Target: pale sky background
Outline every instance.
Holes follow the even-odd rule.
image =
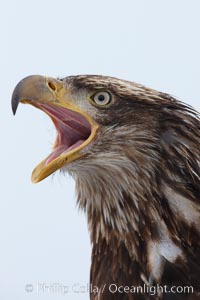
[[[200,0],[195,0],[125,0],[121,1],[107,0],[96,1],[88,0],[36,0],[32,1],[22,0],[1,0],[0,19],[0,37],[1,107],[0,112],[1,132],[1,156],[0,237],[0,300],[22,300],[26,299],[41,300],[51,299],[56,300],[63,299],[84,300],[89,298],[88,293],[76,293],[71,291],[73,285],[84,286],[89,282],[90,254],[91,249],[85,216],[76,209],[73,179],[58,173],[35,185],[31,183],[30,178],[33,169],[50,151],[54,135],[53,126],[48,118],[41,112],[28,105],[20,105],[16,118],[12,116],[10,102],[12,91],[20,79],[32,74],[38,74],[52,76],[65,76],[77,74],[97,74],[110,75],[144,84],[155,89],[174,95],[200,110]],[[50,293],[37,290],[37,284],[62,284],[69,287],[69,292],[64,295],[59,290]],[[25,292],[25,284],[32,284],[33,292]]]

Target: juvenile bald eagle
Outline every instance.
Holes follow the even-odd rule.
[[[200,122],[199,115],[194,109],[166,94],[150,89],[138,84],[110,77],[85,75],[56,79],[39,76],[30,76],[20,81],[13,92],[12,103],[13,112],[15,113],[19,102],[30,104],[40,109],[50,116],[58,132],[52,153],[35,168],[32,175],[33,182],[38,182],[59,169],[66,171],[75,178],[78,203],[87,215],[92,245],[92,261],[90,279],[92,285],[91,300],[128,299],[200,299],[200,148]],[[155,294],[149,292],[148,287],[158,287]],[[135,289],[143,286],[143,290]],[[165,287],[164,292],[160,287]]]

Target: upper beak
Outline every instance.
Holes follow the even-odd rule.
[[[64,92],[63,82],[52,78],[36,75],[32,75],[34,76],[29,76],[20,81],[15,88],[13,92],[12,99],[12,108],[13,114],[15,114],[17,110],[17,108],[20,102],[30,102],[34,104],[34,102],[40,101],[57,102],[57,97],[61,90],[63,89]]]
[[[50,116],[56,127],[58,135],[53,148],[53,152],[38,165],[34,170],[32,174],[32,181],[37,182],[45,178],[58,169],[62,168],[66,164],[83,156],[81,149],[88,145],[95,137],[98,126],[94,120],[85,112],[83,111],[71,101],[69,101],[69,92],[63,81],[48,77],[35,75],[27,77],[19,82],[15,88],[12,97],[12,110],[15,115],[19,102],[28,103],[42,110]]]

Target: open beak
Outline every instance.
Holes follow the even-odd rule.
[[[98,126],[89,115],[82,111],[75,105],[71,102],[67,101],[68,92],[64,82],[56,79],[47,77],[34,75],[27,77],[18,83],[14,90],[12,97],[12,110],[15,115],[19,103],[28,103],[45,112],[52,120],[57,131],[57,136],[54,144],[52,153],[39,163],[39,165],[33,170],[32,177],[32,182],[38,182],[45,178],[65,165],[85,155],[80,151],[89,144],[95,137]]]

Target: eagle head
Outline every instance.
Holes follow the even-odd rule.
[[[57,131],[57,135],[52,152],[34,169],[32,177],[33,182],[37,182],[47,177],[58,169],[62,168],[75,171],[77,166],[80,172],[81,164],[87,168],[87,163],[91,166],[95,161],[102,166],[110,161],[118,163],[118,159],[123,163],[130,155],[136,161],[143,158],[141,154],[150,151],[148,154],[153,156],[157,155],[158,126],[162,116],[160,109],[161,105],[163,110],[174,103],[171,98],[163,99],[163,95],[156,91],[146,88],[141,85],[118,79],[109,77],[92,75],[88,76],[84,75],[80,76],[73,76],[62,79],[57,79],[40,76],[30,76],[20,81],[13,92],[12,103],[13,112],[16,112],[19,102],[30,104],[44,111],[52,120]]]

